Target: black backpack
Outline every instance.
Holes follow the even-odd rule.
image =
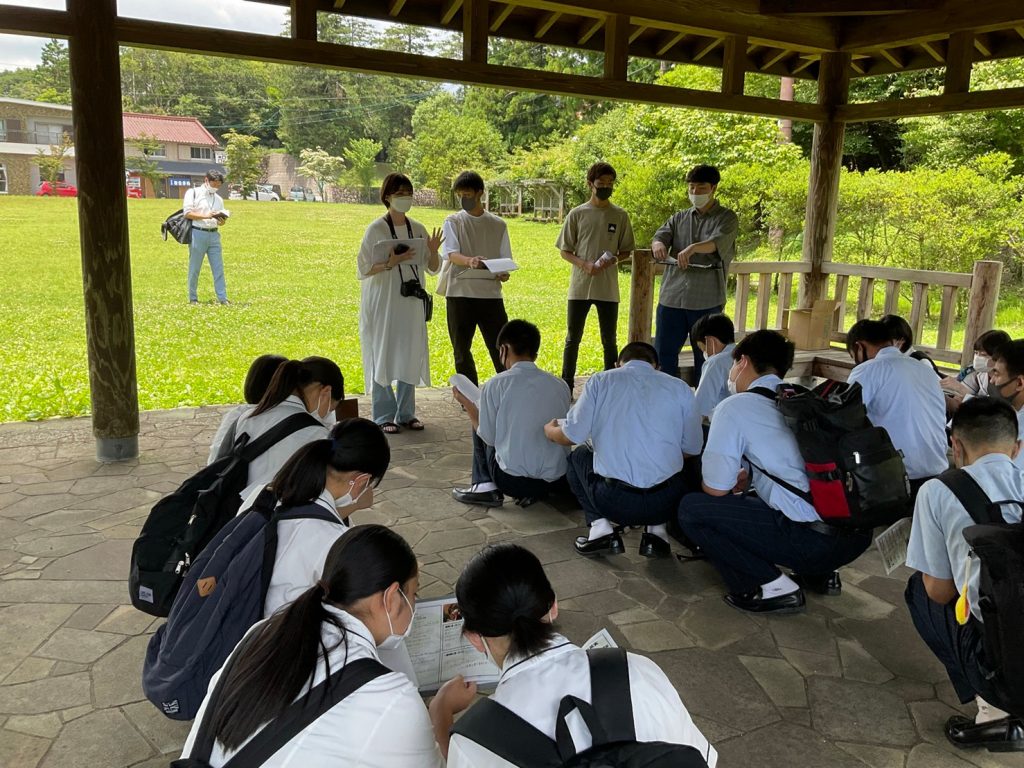
[[[970,474],[961,470],[950,470],[937,478],[951,490],[976,524],[964,529],[963,535],[980,562],[979,607],[981,611],[986,664],[992,672],[992,682],[1000,695],[999,700],[992,703],[1018,717],[1024,717],[1024,655],[1020,651],[1021,640],[1024,636],[1024,523],[1007,523],[1002,515],[1001,506],[1011,504],[1024,508],[1023,500],[1008,500],[993,502]]]
[[[129,578],[130,600],[136,609],[155,616],[167,617],[184,576],[204,547],[224,525],[236,515],[242,501],[240,495],[247,485],[249,463],[284,438],[301,429],[322,423],[308,413],[291,415],[250,443],[248,435],[243,432],[238,438],[230,454],[203,468],[182,483],[176,491],[159,501],[152,509],[132,549]]]
[[[753,464],[753,468],[787,490],[810,504],[825,523],[837,527],[853,529],[866,529],[889,525],[912,514],[911,491],[901,452],[897,451],[884,428],[873,426],[867,416],[859,383],[847,384],[829,380],[812,390],[795,384],[782,383],[776,391],[760,387],[748,390],[775,401],[789,428],[795,436],[809,482],[809,491],[803,491]]]
[[[161,225],[161,233],[165,242],[169,233],[174,240],[181,244],[190,244],[192,239],[192,220],[185,217],[183,209],[180,209],[169,216]]]
[[[637,742],[635,734],[626,651],[616,648],[588,650],[591,682],[592,704],[573,696],[564,696],[559,706],[555,741],[525,720],[491,699],[482,699],[472,706],[453,726],[452,731],[476,743],[510,763],[523,768],[708,768],[704,757],[694,746],[656,742]],[[582,752],[576,752],[566,719],[574,711],[578,711],[592,736],[592,747]]]

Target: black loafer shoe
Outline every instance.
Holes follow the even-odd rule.
[[[1024,722],[1019,718],[1009,717],[977,725],[972,719],[957,715],[948,719],[944,728],[947,739],[955,746],[959,748],[985,747],[992,752],[1024,751]]]
[[[586,557],[591,557],[620,554],[624,553],[624,546],[621,538],[617,531],[590,541],[584,536],[577,537],[574,543],[575,550],[579,554]]]
[[[524,497],[516,500],[516,505],[524,509],[534,504],[537,500],[532,497]]]
[[[674,539],[684,548],[685,553],[677,556],[682,561],[706,559],[706,555],[701,547],[694,542],[683,532],[676,520],[670,520],[667,524],[667,533]]]
[[[759,589],[754,592],[741,594],[727,594],[724,598],[726,603],[738,609],[749,613],[782,615],[803,612],[805,605],[805,598],[802,590],[771,598],[763,598]]]
[[[641,556],[649,558],[664,558],[671,557],[672,552],[669,543],[658,536],[645,531],[641,537],[639,552]]]
[[[503,505],[504,498],[502,493],[496,490],[483,492],[474,492],[469,488],[456,488],[452,490],[452,497],[456,500],[466,504],[490,507],[499,507]]]
[[[813,576],[797,574],[792,574],[792,580],[803,588],[822,595],[833,596],[837,596],[841,594],[842,590],[842,582],[838,571],[834,571],[826,576]]]

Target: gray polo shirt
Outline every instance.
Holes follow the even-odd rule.
[[[735,244],[738,228],[737,214],[716,202],[706,214],[699,214],[694,207],[675,213],[655,234],[654,239],[669,247],[671,256],[693,243],[714,240],[717,248],[716,253],[692,255],[690,262],[691,266],[685,269],[667,266],[662,281],[659,303],[667,307],[696,310],[724,306],[726,296],[726,276],[729,266],[735,255]]]

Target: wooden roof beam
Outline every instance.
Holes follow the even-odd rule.
[[[966,31],[983,32],[1024,25],[1024,3],[1019,0],[948,0],[941,12],[920,11],[881,18],[848,19],[840,30],[840,49],[845,50],[854,50],[911,45],[930,38],[943,37],[953,33]]]
[[[969,92],[945,93],[941,95],[862,104],[851,104],[839,107],[837,111],[838,119],[848,122],[860,122],[956,113],[1024,108],[1024,87]]]
[[[901,70],[905,67],[905,63],[902,57],[900,56],[894,51],[883,48],[879,50],[879,54],[893,65],[896,69]]]
[[[540,39],[544,37],[561,16],[561,12],[556,11],[552,11],[540,17],[535,28],[534,35],[535,39]]]
[[[488,52],[489,0],[464,0],[462,8],[463,40],[463,61],[486,65]]]
[[[291,26],[291,35],[293,39],[317,40],[317,11],[315,0],[291,0],[290,4]]]
[[[658,57],[660,57],[666,54],[684,39],[688,35],[684,32],[678,32],[663,36],[658,42],[655,49]]]
[[[496,14],[490,25],[489,29],[492,34],[498,32],[501,27],[511,14],[516,7],[516,4],[511,2],[503,5],[502,9]]]
[[[969,91],[974,52],[974,35],[970,32],[959,32],[952,35],[949,40],[944,86],[944,93],[948,94],[959,93],[965,93]]]
[[[454,18],[462,6],[464,0],[445,0],[442,7],[442,11],[440,17],[440,25],[448,25]]]
[[[923,41],[918,45],[927,53],[939,64],[945,64],[946,59],[944,54],[940,48],[941,44],[939,41]]]
[[[630,33],[628,40],[630,44],[634,43],[648,28],[645,26],[641,25],[635,27]]]
[[[813,65],[821,60],[821,56],[816,54],[812,54],[810,55],[802,55],[800,63],[791,68],[790,72],[792,75],[796,75]]]
[[[813,16],[834,15],[852,16],[871,15],[885,15],[920,10],[933,10],[941,4],[941,0],[815,0],[811,3],[806,0],[760,0],[759,9],[761,14],[782,15],[809,15]]]
[[[793,51],[788,49],[781,49],[773,52],[769,52],[761,61],[758,66],[759,70],[764,71],[770,68],[784,59],[793,54]]]
[[[48,37],[67,38],[71,36],[73,27],[70,17],[66,10],[50,10],[27,8],[20,8],[0,6],[0,33],[13,34],[44,35]]]
[[[692,59],[694,63],[698,62],[719,46],[724,40],[723,38],[715,38],[709,42],[695,49]]]
[[[985,58],[992,58],[993,48],[990,35],[980,33],[974,36],[974,48]]]
[[[578,44],[582,46],[587,42],[605,25],[605,18],[603,18],[589,20],[581,25],[578,40]]]
[[[398,16],[405,4],[407,0],[388,0],[388,15],[394,18]]]
[[[1014,28],[1015,30],[1022,39],[1024,39],[1024,25],[1020,26],[1015,26]]]
[[[733,95],[742,95],[745,88],[745,77],[747,66],[747,57],[746,53],[747,41],[744,36],[730,36],[724,40],[722,79],[721,89],[722,93]]]
[[[628,40],[630,25],[628,16],[615,14],[608,17],[605,25],[604,52],[604,79],[611,81],[626,82],[628,74],[629,45]]]

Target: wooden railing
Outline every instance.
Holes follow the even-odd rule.
[[[937,339],[935,346],[914,344],[938,361],[955,366],[966,365],[972,359],[974,338],[994,325],[1003,263],[996,261],[976,261],[971,274],[844,264],[826,262],[821,271],[827,276],[832,276],[830,296],[839,304],[831,341],[843,343],[846,339],[846,316],[853,281],[857,279],[855,316],[857,320],[873,316],[876,286],[884,283],[883,313],[898,313],[902,287],[909,284],[911,309],[908,318],[916,340],[920,340],[928,313],[929,289],[941,289]],[[812,266],[805,262],[734,262],[729,269],[736,282],[734,320],[738,338],[751,330],[782,329],[786,312],[793,304],[794,275],[810,274]],[[637,250],[633,256],[629,332],[629,340],[651,340],[655,275],[663,269],[653,262],[650,250]],[[968,292],[964,342],[960,349],[951,347],[959,295],[962,290]],[[748,322],[748,306],[752,288],[757,296],[752,322]],[[774,313],[770,310],[773,296],[777,298]]]

